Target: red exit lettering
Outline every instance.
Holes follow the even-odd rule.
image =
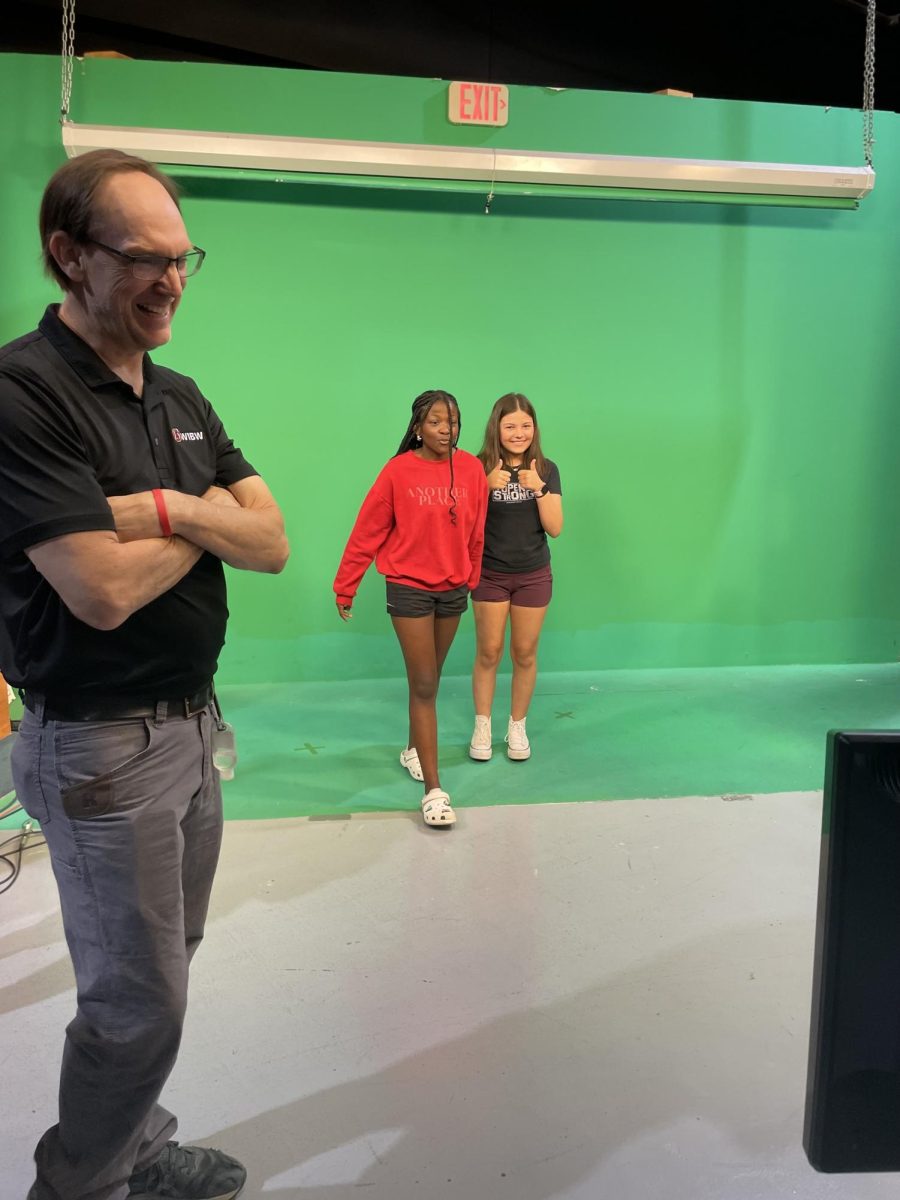
[[[449,94],[449,120],[453,123],[498,126],[505,126],[508,121],[508,89],[505,85],[485,84],[470,82],[455,82],[450,85]]]

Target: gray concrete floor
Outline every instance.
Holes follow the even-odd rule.
[[[195,962],[186,1039],[165,1099],[181,1116],[180,1138],[222,1146],[250,1169],[246,1197],[306,1200],[457,1198],[531,1200],[758,1200],[895,1197],[900,1183],[894,1175],[824,1176],[810,1169],[801,1149],[821,804],[816,792],[729,798],[718,797],[467,809],[453,831],[429,831],[407,814],[229,823],[207,939]],[[4,1198],[24,1200],[34,1140],[53,1117],[59,1051],[75,998],[45,850],[32,852],[16,886],[0,899],[0,1051],[5,1104],[1,1129]]]

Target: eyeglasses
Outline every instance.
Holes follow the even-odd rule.
[[[205,251],[195,246],[191,251],[173,258],[154,255],[133,255],[123,252],[89,237],[87,243],[97,246],[127,261],[135,278],[147,281],[157,281],[163,278],[170,266],[174,265],[179,276],[183,279],[193,276],[198,272],[205,258]]]

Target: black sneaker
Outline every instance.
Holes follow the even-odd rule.
[[[164,1148],[158,1159],[147,1168],[132,1175],[129,1180],[129,1197],[142,1199],[163,1198],[170,1200],[231,1200],[239,1194],[246,1179],[246,1170],[240,1162],[220,1151],[197,1146],[181,1146],[172,1140]]]

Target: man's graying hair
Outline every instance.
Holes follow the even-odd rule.
[[[39,222],[44,270],[67,292],[72,285],[49,251],[49,242],[53,232],[66,232],[73,240],[82,244],[90,240],[92,225],[98,209],[97,194],[104,182],[112,175],[129,172],[141,172],[161,183],[180,211],[179,191],[175,182],[147,160],[112,149],[100,149],[70,159],[57,170],[46,185],[41,204]]]

